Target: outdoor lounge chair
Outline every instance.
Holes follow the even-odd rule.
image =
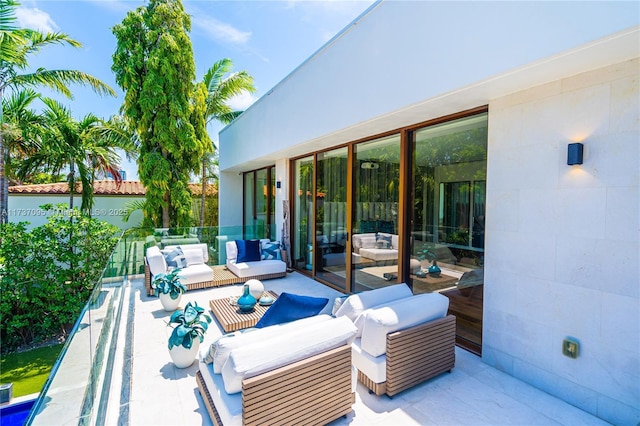
[[[216,425],[319,425],[328,423],[351,412],[355,399],[355,372],[352,366],[352,356],[350,344],[356,333],[355,325],[345,318],[331,318],[327,314],[303,319],[280,325],[275,325],[235,335],[225,336],[200,352],[199,370],[196,375],[197,385],[212,421]]]
[[[349,296],[336,311],[336,316],[346,316],[353,319],[358,331],[358,336],[352,344],[352,356],[354,365],[358,371],[358,378],[373,394],[391,396],[452,369],[455,364],[455,341],[456,317],[447,314],[449,299],[438,293],[428,293],[412,296],[411,291],[405,283],[383,288]]]

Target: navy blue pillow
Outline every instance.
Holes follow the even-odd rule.
[[[248,262],[253,261],[261,261],[261,255],[260,240],[235,240],[237,246],[238,252],[236,260],[236,263]]]
[[[329,299],[297,295],[283,292],[269,308],[255,326],[255,328],[262,328],[272,325],[284,323],[316,315],[325,307]]]

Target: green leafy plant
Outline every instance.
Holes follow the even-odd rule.
[[[187,349],[191,349],[194,339],[198,338],[201,344],[203,342],[205,334],[211,321],[211,317],[204,313],[204,308],[197,305],[197,302],[189,302],[183,310],[176,310],[171,317],[168,325],[177,324],[174,328],[168,343],[168,348],[171,349],[175,346],[182,346]]]
[[[28,229],[27,222],[0,224],[0,337],[3,353],[15,350],[20,347],[43,343],[52,339],[59,340],[64,339],[97,285],[109,258],[119,238],[120,230],[106,222],[91,218],[76,209],[70,210],[64,205],[58,205],[44,225]],[[48,211],[55,206],[43,205],[41,210]]]
[[[172,300],[174,300],[187,291],[186,285],[182,284],[180,281],[179,273],[181,272],[181,268],[177,268],[168,273],[162,273],[158,274],[154,277],[153,284],[155,287],[155,295],[159,297],[159,294],[169,294]]]

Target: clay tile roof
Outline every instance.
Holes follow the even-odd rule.
[[[145,196],[145,187],[138,181],[124,181],[118,186],[114,180],[98,180],[94,182],[94,195],[114,195]],[[66,182],[56,182],[58,183],[23,185],[9,186],[9,192],[13,194],[37,194],[41,195],[62,194],[69,194],[68,185]],[[201,184],[188,184],[194,196],[201,194]],[[217,188],[212,185],[207,185],[207,195],[213,195],[217,194]],[[76,183],[76,191],[79,195],[82,189],[81,183]]]

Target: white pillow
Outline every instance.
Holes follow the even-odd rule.
[[[257,342],[234,349],[229,356],[222,369],[222,376],[226,392],[230,394],[242,392],[242,380],[252,377],[341,346],[352,343],[356,332],[355,326],[346,318],[334,318],[326,322],[322,322],[299,328],[294,331],[280,334],[276,337]],[[254,331],[247,335],[255,335]]]
[[[372,307],[399,299],[412,296],[412,292],[406,283],[401,283],[377,289],[351,295],[345,300],[335,314],[336,317],[347,316],[351,321],[355,321],[360,314],[365,310]]]
[[[306,327],[313,324],[331,319],[330,315],[318,315],[286,323],[258,329],[249,329],[250,332],[246,331],[239,333],[228,334],[223,336],[211,345],[209,352],[212,356],[206,357],[205,363],[212,362],[214,373],[221,373],[222,368],[232,350],[252,342],[267,340],[282,334],[292,332],[298,329]]]
[[[408,298],[400,299],[380,307],[369,310],[363,315],[364,319],[362,329],[361,346],[362,350],[375,357],[385,354],[386,350],[386,337],[389,333],[407,328],[446,316],[449,304],[449,298],[439,293],[425,293]]]
[[[146,253],[147,261],[150,271],[152,275],[156,275],[160,273],[167,273],[167,265],[164,257],[160,250],[157,246],[153,246],[148,248]]]
[[[205,263],[203,254],[201,249],[183,249],[183,253],[186,260],[186,265],[187,267],[192,265],[201,264]]]

